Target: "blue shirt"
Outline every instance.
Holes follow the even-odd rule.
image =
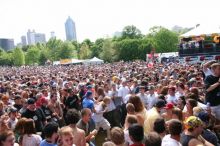
[[[94,101],[93,100],[88,98],[84,98],[82,103],[83,107],[84,108],[88,108],[92,110],[94,109]]]
[[[41,141],[40,146],[57,146],[57,144],[53,144],[49,143],[44,139],[45,140]]]

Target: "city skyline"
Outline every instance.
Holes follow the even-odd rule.
[[[146,34],[151,26],[160,25],[171,29],[175,24],[184,27],[191,27],[197,24],[220,24],[220,20],[217,19],[218,9],[220,2],[219,0],[213,0],[209,2],[196,0],[193,1],[189,0],[171,0],[167,1],[159,0],[119,0],[108,0],[104,1],[100,0],[95,0],[91,1],[87,0],[55,0],[52,2],[48,0],[2,0],[0,3],[0,15],[1,21],[0,34],[0,38],[14,38],[16,43],[18,43],[22,40],[20,38],[29,28],[33,28],[37,31],[45,33],[48,39],[51,31],[55,31],[58,39],[65,40],[65,29],[63,24],[68,16],[71,16],[76,23],[77,33],[77,40],[80,42],[87,38],[91,39],[93,41],[98,38],[108,36],[112,36],[115,32],[120,31],[127,25],[134,25],[141,30],[143,34]]]
[[[66,40],[70,41],[75,40],[73,41],[77,41],[76,32],[75,22],[73,20],[69,15],[65,23],[65,30],[66,36]]]

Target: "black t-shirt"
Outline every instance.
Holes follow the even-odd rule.
[[[42,106],[41,105],[41,110],[42,110],[48,122],[52,119],[52,112],[48,107]]]
[[[76,108],[74,109],[79,109],[79,101],[78,103],[79,100],[77,95],[73,95],[73,96],[68,97],[65,102],[65,106],[69,109]]]
[[[213,90],[209,92],[206,92],[206,102],[209,102],[211,106],[216,106],[220,105],[220,85]],[[210,75],[206,77],[205,82],[205,88],[207,89],[212,85],[218,82],[219,81],[219,77],[216,77],[212,75]]]
[[[44,124],[43,126],[43,123],[45,121],[46,121],[45,115],[43,113],[41,109],[38,109],[34,111],[30,111],[28,108],[23,114],[22,112],[22,117],[30,118],[34,120],[37,133],[38,132],[42,132]]]
[[[14,107],[19,111],[23,106],[22,105],[14,104]]]

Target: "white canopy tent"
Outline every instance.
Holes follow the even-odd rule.
[[[103,64],[104,62],[104,61],[96,57],[94,57],[94,58],[86,60],[82,63],[86,64]]]
[[[199,36],[204,35],[211,36],[213,34],[220,34],[220,27],[218,26],[211,26],[205,25],[201,25],[197,27],[196,27],[188,32],[179,36],[182,38],[185,38]]]

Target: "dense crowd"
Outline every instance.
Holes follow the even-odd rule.
[[[97,146],[101,144],[96,143],[98,138],[97,134],[101,132],[105,137],[105,141],[100,145],[107,146],[219,146],[220,116],[220,64],[215,61],[211,61],[201,64],[180,64],[176,63],[162,64],[156,63],[152,66],[147,66],[146,62],[137,61],[135,62],[119,62],[110,64],[94,65],[89,66],[79,65],[60,66],[6,67],[0,67],[0,146],[88,146]]]

